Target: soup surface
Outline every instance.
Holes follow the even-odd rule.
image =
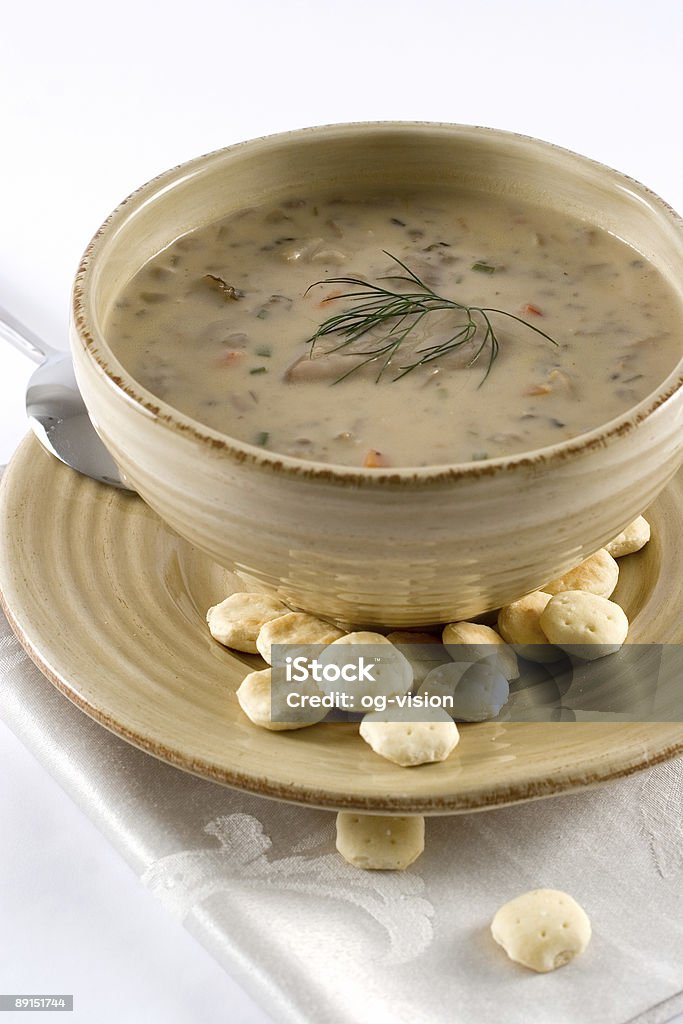
[[[183,236],[145,265],[126,287],[112,311],[107,329],[112,348],[128,371],[151,392],[199,422],[250,444],[305,459],[352,466],[421,466],[480,460],[537,449],[578,435],[623,413],[655,389],[679,361],[683,339],[683,310],[678,296],[655,268],[622,241],[587,224],[522,201],[449,191],[368,196],[304,197],[248,210]],[[345,323],[370,328],[355,339],[333,331],[311,340],[322,323],[365,304],[373,319]],[[358,284],[337,283],[339,277],[358,279]]]

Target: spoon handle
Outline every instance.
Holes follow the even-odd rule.
[[[7,341],[37,363],[42,363],[49,355],[57,354],[59,350],[55,349],[43,341],[29,329],[4,309],[0,306],[0,338]]]

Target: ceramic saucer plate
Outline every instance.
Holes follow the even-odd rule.
[[[270,797],[336,809],[435,814],[482,809],[569,790],[622,776],[683,751],[683,724],[498,722],[462,727],[460,744],[445,763],[404,770],[374,755],[351,724],[323,724],[295,732],[273,733],[253,727],[240,711],[234,692],[248,670],[263,666],[259,658],[226,651],[211,639],[205,625],[206,609],[240,587],[237,580],[173,533],[138,497],[100,485],[65,468],[30,437],[24,441],[3,478],[0,496],[0,596],[9,621],[32,659],[66,696],[108,729],[151,754],[197,775]],[[683,549],[679,542],[683,504],[683,472],[649,509],[654,538],[644,550],[623,560],[617,598],[632,621],[631,640],[643,643],[682,641],[680,581],[683,576]]]

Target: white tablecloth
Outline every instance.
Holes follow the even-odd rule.
[[[341,1021],[361,1001],[363,1022],[371,1020],[380,989],[393,984],[383,1015],[414,1011],[418,1022],[425,988],[440,1021],[497,1021],[529,1007],[559,1024],[567,1007],[585,997],[582,1020],[623,1020],[680,990],[680,777],[663,767],[600,791],[428,825],[428,852],[400,882],[396,900],[369,878],[362,895],[334,872],[325,882],[337,895],[319,897],[290,889],[301,867],[318,888],[332,841],[328,815],[279,808],[186,778],[126,747],[86,719],[34,672],[3,632],[0,695],[1,715],[59,782],[35,769],[21,745],[0,740],[0,920],[0,991],[21,978],[23,991],[43,991],[48,979],[76,989],[75,1022],[172,1024],[263,1021],[211,959],[138,888],[117,847],[156,893],[165,857],[189,849],[218,854],[221,836],[202,830],[218,817],[242,814],[229,833],[243,836],[239,855],[219,855],[231,890],[212,893],[188,914],[187,923],[269,997],[276,1018],[278,995],[300,1008],[321,990],[338,1004]],[[592,156],[643,180],[679,209],[683,206],[683,148],[677,127],[683,6],[670,0],[576,0],[570,5],[531,0],[455,4],[450,0],[396,0],[231,4],[210,0],[195,9],[177,0],[158,5],[122,0],[115,6],[71,0],[59,3],[5,4],[0,82],[3,153],[0,196],[0,301],[53,344],[65,346],[70,283],[85,243],[118,200],[149,177],[186,158],[245,138],[306,125],[352,120],[423,119],[485,124],[538,136]],[[488,940],[487,921],[500,900],[537,883],[563,885],[587,905],[596,933],[587,956],[547,979],[519,973]],[[6,461],[25,430],[22,394],[31,369],[16,352],[2,353],[0,381],[0,461]],[[387,963],[397,906],[411,917],[415,950],[432,937],[421,955],[400,965]],[[120,1009],[136,971],[140,1013]],[[85,979],[103,983],[101,1001],[83,1004]],[[72,849],[81,885],[68,888],[64,862]],[[79,807],[115,841],[110,856]],[[648,1020],[667,1021],[676,1004],[669,1003]],[[102,896],[96,926],[84,906],[97,907],[98,888]],[[264,853],[258,820],[274,845]],[[83,957],[80,973],[73,968],[74,949]],[[78,801],[69,809],[62,787]],[[309,836],[311,850],[293,848]]]
[[[3,620],[0,635],[0,706],[3,719],[109,839],[156,896],[279,1022],[327,1024],[456,1021],[463,1024],[619,1024],[629,1021],[669,1021],[683,1006],[683,758],[604,787],[485,813],[427,820],[427,852],[405,873],[360,872],[346,864],[334,851],[334,814],[267,801],[185,774],[126,744],[89,719],[57,691],[26,658]],[[586,955],[551,975],[538,976],[508,961],[489,936],[488,924],[499,904],[527,889],[542,886],[564,889],[578,899],[593,920],[594,937]]]

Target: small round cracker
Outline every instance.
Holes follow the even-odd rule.
[[[546,889],[537,889],[519,896],[500,907],[492,920],[491,931],[494,940],[503,947],[509,958],[537,972],[545,973],[563,966],[585,951],[591,937],[591,927],[589,918],[581,906],[568,894],[558,890]]]
[[[349,709],[361,710],[361,699],[364,694],[374,698],[381,696],[389,698],[407,694],[413,684],[413,671],[411,663],[383,634],[367,631],[357,631],[345,635],[329,644],[319,659],[324,672],[334,666],[340,669],[351,664],[360,665],[360,658],[356,658],[343,649],[349,646],[361,646],[366,648],[367,662],[366,669],[370,678],[345,683],[342,679],[322,678],[319,683],[320,689],[329,694],[346,694],[347,700],[343,706]]]
[[[566,591],[553,596],[540,616],[541,627],[552,643],[566,651],[585,660],[593,660],[616,652],[623,644],[627,636],[629,625],[627,617],[619,605],[600,596],[582,591]]]
[[[509,685],[507,679],[495,666],[488,662],[479,662],[472,664],[451,662],[433,669],[427,676],[418,692],[422,696],[430,695],[441,700],[445,697],[450,697],[449,706],[444,703],[444,709],[455,721],[474,722],[489,720],[496,717],[509,699]]]
[[[257,653],[256,639],[263,625],[290,612],[287,606],[275,598],[259,593],[235,593],[208,610],[206,617],[210,632],[214,639],[229,648],[248,653]]]
[[[611,541],[605,547],[609,554],[616,559],[640,550],[649,542],[651,534],[650,524],[643,516],[639,516]]]
[[[338,813],[336,821],[336,848],[346,861],[356,867],[368,870],[404,870],[420,856],[424,849],[425,824],[423,816],[388,816],[359,814],[343,811]]]
[[[313,708],[307,705],[303,708],[288,708],[282,694],[282,715],[277,714],[277,719],[282,717],[283,721],[273,720],[273,702],[271,668],[249,673],[235,693],[241,708],[253,724],[271,731],[282,731],[300,729],[315,724],[326,717],[328,709],[323,707]],[[287,686],[287,691],[314,696],[323,697],[311,681],[305,683]],[[285,714],[288,720],[284,722]]]
[[[327,645],[343,636],[343,631],[327,622],[309,614],[291,611],[286,614],[264,624],[257,636],[256,645],[258,651],[267,663],[271,664],[271,648],[273,644],[310,645]]]
[[[566,591],[585,591],[608,599],[614,591],[618,582],[619,570],[617,563],[605,548],[601,548],[569,571],[544,585],[541,591],[553,595]]]
[[[450,648],[449,652],[454,660],[472,663],[481,660],[490,660],[509,681],[518,678],[520,673],[515,653],[495,630],[487,625],[464,621],[446,624],[442,634],[443,644]]]
[[[502,608],[498,617],[498,630],[505,641],[512,646],[517,654],[525,659],[540,663],[548,663],[558,661],[562,656],[562,652],[550,644],[540,625],[540,616],[553,595],[543,591],[535,591]]]
[[[416,687],[422,683],[430,671],[439,665],[450,662],[451,658],[443,644],[441,638],[428,633],[404,631],[395,631],[387,635],[387,639],[398,647],[412,666],[414,683]]]
[[[402,709],[393,707],[385,712],[369,712],[360,723],[360,735],[370,746],[374,752],[400,766],[407,767],[446,760],[459,741],[459,734],[453,719],[441,708]]]

